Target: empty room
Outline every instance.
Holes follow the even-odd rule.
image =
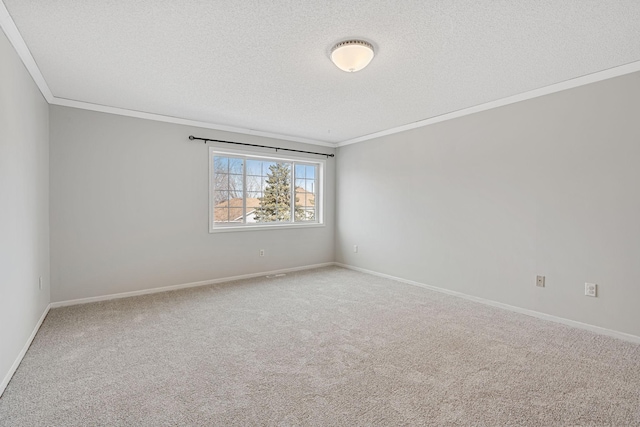
[[[498,1],[158,1],[0,0],[0,426],[640,426],[640,3],[636,0]]]

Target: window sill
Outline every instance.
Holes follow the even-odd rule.
[[[269,230],[301,229],[306,228],[318,228],[325,227],[325,223],[314,223],[312,224],[291,224],[273,225],[251,226],[224,226],[220,227],[210,228],[209,232],[210,234],[230,232],[258,231]]]

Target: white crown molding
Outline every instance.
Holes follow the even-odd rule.
[[[296,142],[328,147],[335,148],[336,144],[328,142],[298,137],[243,128],[229,126],[162,115],[108,106],[55,97],[53,97],[49,104],[112,114],[136,118],[189,126],[235,133]]]
[[[11,43],[46,100],[50,104],[118,115],[176,124],[236,133],[290,141],[333,148],[337,147],[335,143],[275,133],[266,132],[250,129],[235,127],[156,114],[102,105],[55,97],[52,93],[33,57],[3,2],[0,0],[0,26]]]
[[[11,43],[38,87],[47,102],[51,103],[53,99],[53,95],[48,86],[35,61],[4,4],[4,2],[0,1],[0,26]]]
[[[572,79],[515,95],[452,112],[412,123],[363,136],[344,141],[338,143],[336,147],[341,147],[370,140],[384,136],[422,127],[503,106],[558,92],[635,72],[640,71],[640,60],[626,64]]]
[[[530,99],[615,77],[635,72],[640,71],[640,60],[630,63],[526,92],[437,116],[378,132],[335,143],[286,135],[192,120],[120,108],[55,97],[51,91],[3,2],[0,0],[0,26],[5,33],[45,98],[49,104],[69,107],[157,121],[216,130],[303,143],[333,148],[346,146],[413,129],[422,127]]]

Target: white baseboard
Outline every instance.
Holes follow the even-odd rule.
[[[56,308],[75,305],[123,298],[170,291],[187,288],[203,286],[246,279],[270,275],[286,273],[297,271],[313,269],[336,265],[333,262],[324,263],[284,269],[255,273],[202,281],[141,290],[93,297],[56,302],[50,304],[50,308]]]
[[[0,398],[20,364],[48,313],[51,308],[61,307],[115,299],[162,292],[194,287],[202,286],[270,275],[279,274],[325,267],[335,265],[334,262],[323,263],[291,268],[242,275],[204,281],[176,285],[115,294],[93,297],[72,300],[50,303],[46,308],[26,343],[0,385]]]
[[[0,384],[0,397],[1,397],[9,383],[14,374],[18,368],[37,333],[48,313],[51,307],[51,304],[49,304],[44,311],[31,334],[23,348],[19,354],[11,367]]]
[[[576,321],[510,305],[446,289],[433,286],[410,280],[401,278],[378,272],[336,262],[335,265],[341,267],[368,274],[389,279],[446,294],[462,298],[487,305],[523,314],[541,319],[558,323],[573,327],[591,331],[596,333],[609,336],[638,344],[640,344],[640,337],[633,335],[588,324]]]
[[[26,343],[0,385],[0,398],[18,368],[50,309],[60,307],[129,297],[208,285],[245,279],[264,276],[312,269],[330,266],[337,266],[372,275],[381,277],[443,293],[491,306],[566,325],[590,331],[635,343],[640,345],[640,337],[568,319],[510,305],[441,288],[402,278],[358,267],[335,262],[325,263],[242,275],[210,280],[149,289],[94,297],[71,300],[52,303],[47,306]]]

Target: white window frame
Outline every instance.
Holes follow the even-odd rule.
[[[213,146],[209,146],[208,154],[209,178],[208,188],[209,192],[209,201],[208,205],[209,211],[209,233],[264,230],[275,230],[280,229],[324,227],[324,180],[326,164],[326,160],[300,155],[296,153],[287,154],[287,156],[271,155],[267,153],[259,153],[254,151],[237,149],[224,149]],[[244,159],[243,170],[244,181],[243,190],[243,199],[246,204],[246,159],[257,159],[261,160],[291,162],[293,165],[291,173],[292,201],[295,200],[295,164],[316,165],[318,170],[317,187],[315,200],[317,221],[299,222],[293,221],[294,214],[291,222],[255,223],[229,224],[215,223],[214,210],[215,199],[214,194],[215,189],[214,180],[214,164],[213,160],[215,155],[222,156],[229,156]],[[243,207],[243,213],[247,210]]]

